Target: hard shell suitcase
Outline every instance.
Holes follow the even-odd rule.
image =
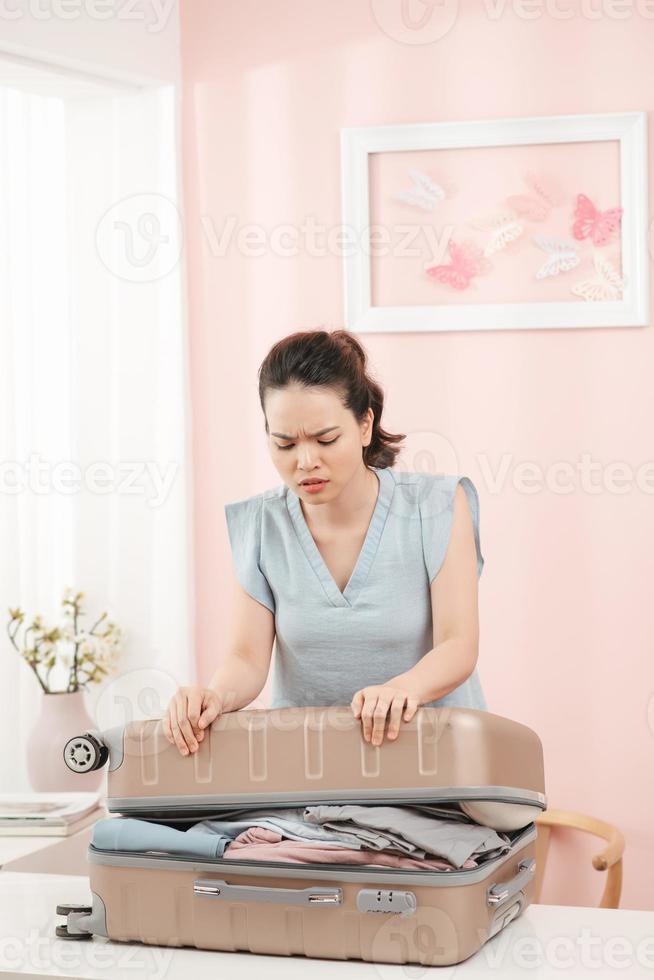
[[[487,711],[451,707],[420,707],[410,722],[403,722],[397,739],[374,746],[363,738],[361,723],[346,706],[267,709],[246,709],[221,715],[212,724],[196,752],[185,757],[164,736],[161,719],[138,721],[104,731],[88,731],[66,742],[63,753],[70,769],[82,772],[108,764],[107,809],[121,816],[175,822],[179,827],[236,809],[337,803],[403,806],[456,802],[473,820],[509,835],[510,851],[479,862],[478,867],[443,871],[390,868],[372,865],[312,864],[222,858],[198,859],[160,853],[111,851],[88,845],[91,905],[56,907],[68,920],[56,929],[59,936],[77,940],[99,934],[115,940],[229,951],[448,966],[466,960],[528,906],[534,893],[536,816],[546,808],[542,744],[531,728]]]

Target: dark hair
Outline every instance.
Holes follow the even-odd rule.
[[[392,465],[401,449],[394,446],[405,438],[405,434],[387,433],[380,425],[384,399],[383,390],[367,372],[367,354],[356,337],[347,330],[339,329],[330,332],[321,329],[294,333],[275,343],[266,356],[259,369],[259,396],[265,418],[264,396],[268,389],[282,389],[293,382],[306,387],[317,386],[331,388],[341,395],[345,407],[351,410],[358,422],[363,421],[368,409],[372,408],[374,415],[371,443],[362,450],[365,465],[386,468]],[[266,434],[270,430],[266,419]]]

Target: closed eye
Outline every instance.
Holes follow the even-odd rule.
[[[320,445],[326,445],[324,446],[330,445],[336,442],[340,437],[338,436],[331,440],[327,441],[317,440]],[[276,444],[277,448],[281,450],[287,450],[293,447],[294,445],[292,442],[291,444],[283,446]]]

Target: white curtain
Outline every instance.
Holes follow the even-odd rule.
[[[38,612],[49,627],[59,621],[64,587],[84,592],[88,628],[105,609],[125,634],[116,672],[87,690],[87,707],[97,727],[109,727],[135,718],[160,716],[177,684],[194,682],[190,516],[189,405],[177,142],[177,100],[173,87],[113,90],[106,86],[71,87],[70,74],[61,88],[0,87],[0,608],[3,619],[0,652],[0,790],[29,790],[23,747],[37,716],[41,693],[37,680],[10,643],[5,630],[9,607],[20,607],[30,620]]]

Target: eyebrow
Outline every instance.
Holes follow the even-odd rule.
[[[316,437],[322,435],[339,428],[339,426],[333,426],[308,435],[311,437]],[[295,437],[276,432],[272,432],[271,434],[280,438],[290,440],[294,439]]]

